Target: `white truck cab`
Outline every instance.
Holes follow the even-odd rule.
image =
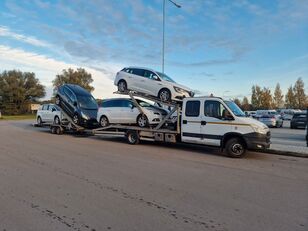
[[[183,103],[181,125],[181,138],[182,142],[221,147],[226,150],[229,155],[233,157],[240,157],[244,155],[246,149],[262,149],[270,147],[270,135],[269,128],[262,123],[254,119],[246,117],[244,113],[233,101],[227,101],[217,97],[195,97],[193,98],[184,98]]]

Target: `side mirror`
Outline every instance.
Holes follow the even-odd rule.
[[[135,107],[134,103],[133,105],[132,103],[130,106],[131,109],[134,109]]]
[[[224,118],[224,119],[229,121],[234,120],[233,116],[231,114],[227,114]]]
[[[153,75],[153,80],[158,81],[160,81],[159,77],[155,75]]]
[[[75,107],[77,106],[77,102],[75,100],[73,104]]]
[[[54,108],[52,108],[52,112],[56,111],[56,109]]]

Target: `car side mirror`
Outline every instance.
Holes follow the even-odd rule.
[[[153,79],[156,81],[160,81],[159,77],[155,75],[153,75]]]
[[[130,106],[131,109],[134,109],[135,107],[134,103],[133,105],[132,103]]]
[[[75,100],[73,104],[75,107],[77,106],[77,102]]]
[[[56,111],[56,109],[54,108],[52,108],[52,112]]]
[[[234,120],[233,116],[231,114],[228,114],[223,118],[228,121]]]

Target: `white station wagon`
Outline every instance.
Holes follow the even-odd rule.
[[[129,67],[123,69],[117,73],[114,83],[118,87],[118,91],[123,92],[130,90],[136,91],[142,93],[156,97],[165,102],[173,100],[180,100],[186,97],[194,97],[192,90],[182,85],[178,84],[166,74],[149,69],[143,68],[133,67]]]
[[[39,125],[41,125],[45,123],[50,123],[59,124],[61,123],[62,115],[62,114],[59,108],[54,104],[44,104],[38,109],[36,117],[38,126]]]

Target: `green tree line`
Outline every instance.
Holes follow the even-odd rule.
[[[33,72],[22,72],[18,70],[10,70],[8,71],[3,71],[0,75],[0,111],[4,114],[11,115],[24,114],[30,112],[30,103],[38,103],[46,94],[46,87],[42,85]],[[70,68],[66,70],[62,70],[62,73],[56,75],[54,80],[52,82],[54,89],[66,83],[77,84],[91,92],[95,89],[91,84],[93,81],[91,74],[87,72],[82,68],[78,68],[74,70]]]
[[[261,88],[259,85],[253,85],[251,90],[251,94],[250,103],[247,97],[243,97],[242,101],[237,98],[234,99],[234,102],[244,110],[247,111],[262,109],[279,109],[283,108],[298,109],[306,109],[308,106],[308,97],[305,92],[304,81],[300,78],[298,78],[295,83],[295,84],[290,86],[287,90],[286,95],[283,95],[281,88],[278,82],[273,93],[272,93],[270,89],[266,87]]]

